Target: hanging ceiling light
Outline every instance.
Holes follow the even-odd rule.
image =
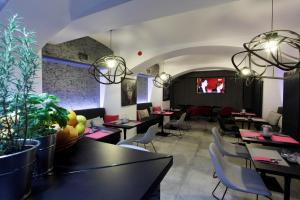
[[[273,30],[273,0],[272,1],[272,8],[271,27],[271,31],[263,33],[256,36],[249,42],[243,44],[245,51],[238,52],[232,56],[231,60],[239,75],[243,77],[250,78],[251,76],[251,80],[264,78],[283,79],[282,77],[274,77],[274,67],[275,67],[284,71],[289,71],[295,69],[300,68],[300,35],[293,31],[287,30]],[[262,76],[267,70],[269,68],[273,68],[273,76]]]
[[[164,87],[166,88],[170,86],[171,84],[172,79],[171,75],[166,73],[165,71],[164,73],[164,67],[163,65],[163,69],[161,73],[157,74],[153,80],[153,82],[154,86],[158,88],[162,88]]]
[[[89,69],[89,73],[94,77],[97,82],[108,85],[111,84],[118,84],[122,82],[126,77],[127,75],[134,74],[126,67],[126,63],[125,61],[122,57],[111,54],[111,55],[104,56],[99,58],[91,65]],[[110,49],[112,49],[112,30],[110,30]]]

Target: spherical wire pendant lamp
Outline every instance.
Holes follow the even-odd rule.
[[[171,84],[172,79],[171,75],[164,72],[157,74],[153,80],[153,83],[155,87],[160,88],[166,88],[170,86]]]
[[[153,82],[154,86],[158,88],[166,88],[170,86],[172,81],[172,77],[171,75],[166,73],[165,71],[164,73],[164,66],[163,64],[163,69],[161,73],[159,73],[154,77]]]
[[[119,56],[118,56],[111,54],[112,55],[107,55],[99,58],[91,65],[89,69],[89,73],[93,76],[96,81],[102,84],[108,85],[113,84],[118,84],[122,82],[126,77],[128,75],[134,74],[127,68],[126,64],[125,59]],[[111,50],[112,36],[112,30],[110,30],[110,48]]]
[[[271,31],[266,32],[260,34],[256,36],[249,42],[244,43],[243,46],[245,50],[237,53],[232,56],[231,61],[239,75],[244,78],[252,80],[264,78],[279,79],[284,79],[281,77],[274,77],[274,67],[284,71],[288,71],[300,68],[300,35],[294,31],[288,30],[273,30],[273,0],[272,1],[272,8],[271,27]],[[268,68],[273,68],[273,76],[264,76],[264,74]],[[243,65],[245,60],[248,62],[247,65]]]

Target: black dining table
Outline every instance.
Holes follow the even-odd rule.
[[[120,120],[116,120],[118,121],[108,122],[103,124],[104,126],[109,127],[119,128],[123,129],[124,137],[124,141],[127,137],[126,135],[127,133],[127,129],[131,129],[136,127],[142,124],[143,122],[135,120],[128,120],[127,122],[123,122]]]
[[[300,165],[296,163],[291,163],[287,161],[289,166],[285,166],[276,164],[266,163],[258,161],[256,161],[252,159],[255,169],[260,172],[264,174],[271,174],[280,176],[284,177],[284,200],[289,200],[290,198],[290,191],[291,179],[293,178],[300,179]],[[280,154],[282,150],[282,148],[278,147],[274,147],[261,145],[257,144],[246,144],[246,146],[252,158],[251,151],[251,149],[256,148],[258,148],[270,150],[274,150],[278,152]],[[261,155],[264,156],[266,155]]]
[[[160,195],[159,191],[160,183],[171,167],[173,163],[173,157],[169,155],[158,154],[130,149],[96,141],[88,138],[82,138],[73,146],[63,152],[56,154],[54,171],[52,175],[37,177],[32,180],[32,193],[29,199],[32,200],[41,199],[45,200],[60,199],[69,199],[76,200],[87,199],[91,200],[96,199],[129,199],[133,200],[144,199],[148,199]]]
[[[234,121],[237,122],[241,122],[242,124],[242,128],[244,128],[244,123],[247,123],[248,125],[248,129],[252,128],[251,127],[252,122],[254,124],[267,124],[268,122],[262,118],[255,117],[251,116],[236,116],[235,118],[234,116]]]
[[[274,141],[270,138],[272,137],[263,137],[261,134],[261,132],[255,130],[239,129],[240,135],[243,142],[248,143],[255,143],[264,145],[269,146],[274,146],[286,148],[300,149],[300,143],[293,143],[277,141]],[[281,137],[292,138],[290,139],[296,140],[290,136],[279,133],[275,133],[275,131],[273,134],[278,136]],[[256,133],[262,136],[247,136],[243,135],[243,132],[250,133]]]
[[[161,132],[159,132],[155,135],[164,136],[162,137],[167,137],[170,133],[164,131],[164,117],[169,116],[169,117],[173,115],[175,113],[171,111],[154,111],[156,112],[152,112],[151,114],[156,115],[158,115],[162,117],[162,121]]]

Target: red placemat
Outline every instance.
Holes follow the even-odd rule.
[[[272,135],[271,138],[272,141],[279,142],[291,143],[296,144],[300,144],[300,143],[291,137],[287,136],[284,136]]]
[[[264,137],[260,134],[262,133],[256,132],[240,132],[240,134],[243,138],[244,137],[256,138],[260,140],[264,140]]]
[[[256,161],[261,161],[272,162],[273,159],[268,157],[260,156],[253,156],[252,159]]]
[[[162,114],[167,115],[171,115],[175,112],[165,112]]]
[[[86,134],[85,137],[92,138],[93,139],[97,139],[95,140],[100,139],[107,136],[111,134],[111,133],[106,132],[99,130],[101,131],[97,131],[91,134]]]
[[[252,116],[256,116],[256,114],[255,113],[251,113],[245,112],[247,113],[236,112],[232,112],[232,115],[239,115]]]

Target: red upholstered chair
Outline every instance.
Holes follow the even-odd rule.
[[[201,116],[207,117],[211,117],[211,110],[212,110],[210,106],[199,106],[198,109],[198,114]]]
[[[188,108],[187,112],[190,117],[193,117],[198,115],[199,114],[199,110],[198,107],[194,106],[193,106],[189,108]]]
[[[161,111],[161,107],[159,106],[153,106],[152,108],[152,112],[160,112]]]
[[[230,117],[232,112],[233,112],[233,108],[231,107],[223,107],[220,112],[220,116],[223,117]]]
[[[104,118],[103,119],[105,123],[107,123],[118,120],[119,119],[119,115],[104,115]]]

